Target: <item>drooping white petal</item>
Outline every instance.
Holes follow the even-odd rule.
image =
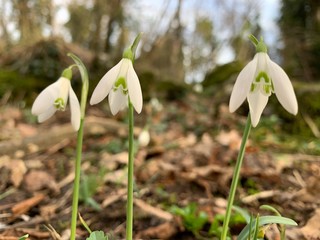
[[[80,112],[80,105],[76,95],[71,86],[69,89],[70,106],[71,114],[71,123],[75,131],[78,131],[80,126],[81,113]]]
[[[256,54],[253,60],[248,63],[240,73],[236,80],[235,84],[232,91],[229,103],[229,112],[233,112],[239,108],[239,107],[243,102],[246,98],[250,90],[251,83],[253,82],[257,64],[257,54]]]
[[[282,68],[277,64],[271,60],[269,58],[268,65],[269,69],[269,73],[273,82],[274,89],[275,95],[276,93],[277,98],[283,107],[290,113],[294,115],[296,115],[298,111],[298,105],[295,93],[293,87],[289,78]]]
[[[38,115],[38,122],[41,123],[45,121],[54,115],[54,114],[57,110],[57,108],[52,104],[53,105],[49,107],[46,111],[41,113],[41,114]]]
[[[254,91],[256,92],[251,92],[249,93],[247,98],[248,100],[251,118],[252,126],[255,127],[256,127],[260,119],[262,113],[268,101],[269,96],[266,96],[259,91]]]
[[[111,90],[108,97],[110,109],[112,114],[115,115],[121,110],[123,110],[126,106],[128,102],[128,98],[127,95],[124,94],[123,91],[122,87],[120,87],[115,91]]]
[[[138,114],[139,113],[140,113],[142,109],[143,101],[142,93],[140,83],[137,75],[134,69],[131,61],[130,60],[130,65],[128,71],[126,80],[130,99],[131,102]]]
[[[118,77],[119,72],[123,61],[123,58],[119,63],[109,70],[102,78],[94,90],[90,100],[90,104],[93,105],[98,103],[102,101],[108,95],[112,88],[114,84]]]
[[[46,112],[47,110],[53,106],[54,102],[59,96],[60,84],[61,83],[58,79],[57,81],[45,88],[38,96],[34,102],[32,107],[31,111],[33,115],[39,115]]]

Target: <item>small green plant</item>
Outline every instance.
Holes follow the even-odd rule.
[[[17,240],[26,240],[29,236],[29,234],[26,234],[22,236]]]
[[[233,210],[236,210],[231,214],[230,219],[230,225],[244,224],[250,221],[250,216],[247,212],[247,211],[243,209],[236,206],[233,206]],[[210,236],[214,236],[218,237],[221,235],[222,231],[222,227],[225,216],[222,214],[217,214],[214,216],[214,220],[212,222],[208,232]]]
[[[109,239],[107,235],[104,235],[106,234],[102,231],[93,231],[95,232],[91,232],[89,238],[86,238],[86,240],[107,240]]]
[[[98,175],[97,177],[97,174],[84,175],[84,173],[81,177],[81,180],[79,192],[79,200],[82,201],[92,207],[97,211],[101,210],[101,208],[99,204],[92,198],[97,191],[98,187],[102,184],[103,180],[104,170],[102,170]]]
[[[297,226],[297,223],[291,219],[283,217],[277,216],[265,216],[259,217],[258,215],[258,217],[254,219],[248,224],[246,226],[241,232],[238,237],[237,240],[250,240],[263,239],[265,233],[266,227],[270,224],[281,224],[286,225]],[[252,226],[256,226],[253,230]]]
[[[85,240],[112,240],[113,238],[107,234],[106,234],[102,231],[92,231],[89,227],[87,223],[85,221],[79,213],[79,218],[82,224],[88,232],[89,234],[90,232],[90,236]]]
[[[199,232],[204,226],[208,221],[208,217],[206,213],[202,211],[199,212],[196,203],[191,203],[186,206],[187,207],[181,208],[177,206],[173,206],[171,207],[171,211],[172,213],[181,217],[183,221],[183,224],[187,230],[192,232],[195,236],[199,235]]]
[[[245,227],[238,236],[237,240],[263,240],[267,229],[269,228],[270,224],[277,224],[281,227],[279,227],[280,232],[281,240],[285,240],[285,225],[297,226],[297,223],[291,219],[283,217],[280,214],[276,209],[271,206],[267,205],[263,205],[259,208],[261,209],[268,210],[276,214],[276,216],[260,216],[259,213],[255,219],[251,215],[249,219],[248,217],[248,213],[244,210],[238,207],[234,208],[237,212],[241,214],[246,220],[247,224]]]

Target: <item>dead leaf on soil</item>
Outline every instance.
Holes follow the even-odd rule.
[[[19,187],[27,170],[26,166],[24,162],[24,161],[17,159],[11,159],[9,156],[5,155],[0,158],[0,168],[4,167],[10,171],[10,181],[15,187]]]
[[[320,230],[319,226],[320,218],[320,208],[319,208],[317,209],[316,209],[315,213],[311,219],[309,219],[309,220],[305,226],[301,228],[301,231],[305,238],[309,240],[319,240],[320,238]]]
[[[8,166],[11,171],[11,175],[10,177],[11,181],[15,187],[19,187],[22,181],[24,176],[27,171],[26,165],[25,165],[24,161],[20,160],[10,160],[10,163],[9,161]]]
[[[24,185],[27,191],[31,192],[35,192],[46,188],[50,189],[53,193],[57,194],[61,192],[58,185],[52,176],[48,173],[44,171],[36,170],[32,170],[25,176],[24,181]]]
[[[42,201],[45,197],[45,195],[43,194],[38,194],[33,197],[20,202],[14,205],[11,210],[13,214],[13,218],[15,218],[27,212],[34,206],[35,206]]]
[[[179,231],[179,225],[176,224],[175,221],[171,221],[173,222],[166,222],[157,226],[153,227],[151,227],[145,230],[140,232],[136,237],[140,239],[169,239]]]
[[[216,141],[222,145],[225,146],[230,146],[228,147],[232,150],[238,150],[240,147],[242,137],[241,136],[238,131],[234,130],[232,130],[228,132],[224,131],[221,131],[216,138]]]
[[[22,123],[20,123],[17,125],[17,129],[19,130],[22,137],[29,137],[35,135],[37,132],[37,128],[34,127],[30,125]]]
[[[171,221],[173,219],[173,215],[172,214],[161,209],[150,205],[144,201],[140,199],[134,199],[134,204],[142,210],[140,211],[142,211],[156,217],[167,221]]]

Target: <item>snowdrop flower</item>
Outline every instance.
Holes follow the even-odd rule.
[[[270,95],[274,93],[281,104],[289,113],[296,115],[298,111],[298,106],[293,87],[287,75],[281,67],[270,59],[267,53],[267,48],[262,39],[259,41],[251,35],[251,39],[256,46],[256,50],[257,52],[253,60],[246,65],[237,78],[230,97],[229,108],[230,112],[237,110],[247,97],[251,118],[252,126],[256,127],[260,119],[262,113],[268,101]]]
[[[140,113],[142,109],[143,100],[142,99],[142,93],[139,80],[137,75],[133,67],[132,61],[127,58],[123,58],[121,61],[104,75],[96,87],[94,91],[90,100],[90,104],[93,105],[98,103],[108,96],[109,104],[111,112],[114,115],[118,113],[118,111],[123,110],[127,106],[128,102],[128,96],[133,106],[138,113]]]
[[[50,85],[41,92],[34,102],[31,110],[32,114],[37,116],[40,123],[45,121],[51,117],[58,110],[64,111],[66,107],[69,98],[70,98],[71,120],[72,125],[74,130],[78,131],[80,124],[80,105],[76,95],[71,86],[70,80],[72,76],[72,72],[71,68],[66,68],[63,72],[61,77],[54,83]]]

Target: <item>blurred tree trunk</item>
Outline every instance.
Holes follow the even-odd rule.
[[[183,28],[180,18],[181,12],[182,0],[179,0],[176,9],[175,13],[173,17],[170,22],[169,26],[166,32],[158,37],[151,46],[150,50],[141,53],[141,58],[148,60],[143,62],[140,67],[143,71],[143,69],[150,71],[154,74],[161,80],[168,80],[172,81],[176,83],[184,83],[185,72],[183,62],[183,54],[182,50],[183,44],[183,38],[182,34]]]
[[[0,26],[2,30],[2,34],[1,36],[3,44],[3,45],[5,48],[11,45],[11,39],[9,33],[8,34],[7,23],[5,17],[5,11],[6,1],[3,0],[3,2],[1,6],[0,7]]]
[[[30,8],[28,6],[28,0],[14,0],[13,2],[15,10],[16,10],[16,16],[18,24],[18,27],[20,31],[20,42],[22,43],[26,43],[30,42],[33,37],[38,37],[33,34],[38,31],[33,28],[32,19],[32,17],[30,12]]]
[[[90,43],[89,44],[90,49],[91,49],[96,53],[98,53],[101,49],[101,26],[102,20],[104,13],[104,9],[105,1],[98,0],[94,0],[94,5],[92,11],[93,21],[92,25],[94,28]]]
[[[42,38],[42,34],[45,27],[52,27],[53,15],[53,6],[51,0],[12,0],[13,8],[13,12],[12,16],[13,20],[17,23],[18,29],[20,33],[20,43],[27,44],[33,42]]]
[[[320,32],[320,2],[317,0],[282,0],[281,15],[279,20],[282,37],[284,43],[284,47],[282,50],[282,56],[284,61],[283,65],[289,73],[295,77],[310,81],[315,81],[320,73],[320,66],[319,62],[320,52],[320,40],[319,36]]]
[[[104,50],[106,53],[110,53],[112,45],[111,41],[111,37],[114,32],[116,23],[121,31],[123,31],[124,16],[123,13],[123,1],[121,0],[111,0],[113,1],[109,1],[108,8],[108,22],[106,28],[106,34],[104,46]],[[120,41],[119,44],[124,44],[124,43]],[[120,49],[124,46],[119,46]]]

